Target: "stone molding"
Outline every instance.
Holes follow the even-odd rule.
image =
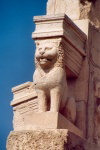
[[[12,91],[14,95],[13,100],[11,102],[11,106],[14,106],[29,100],[31,99],[35,99],[37,96],[36,92],[34,88],[30,88],[33,83],[34,82],[24,82],[26,83],[17,86],[13,88],[12,87]]]
[[[84,41],[84,43],[87,39],[87,37],[85,33],[81,31],[73,21],[65,14],[55,14],[57,15],[52,15],[36,16],[34,17],[33,20],[35,22],[36,26],[35,32],[32,33],[32,38],[35,39],[40,38],[38,37],[42,38],[44,37],[45,39],[46,35],[47,37],[50,36],[50,34],[48,35],[45,34],[46,33],[47,33],[51,32],[51,35],[52,36],[53,36],[52,33],[53,32],[55,31],[55,32],[60,31],[65,31],[67,27],[67,30],[68,30],[69,25],[71,29],[71,32],[80,38],[80,40]],[[62,36],[63,32],[59,32],[57,35]],[[56,23],[56,27],[55,25],[56,28],[52,28],[53,24],[54,26]],[[49,29],[48,25],[49,23],[51,27]],[[44,28],[46,32],[45,33],[43,29]],[[41,35],[41,36],[39,36],[39,32]],[[43,37],[42,34],[43,36],[43,32],[44,34],[44,35]],[[63,25],[66,24],[66,26]],[[56,37],[56,34],[54,33],[55,35]],[[67,31],[66,32],[67,35]]]

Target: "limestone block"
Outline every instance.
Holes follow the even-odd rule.
[[[100,30],[100,0],[95,0],[92,4],[90,13],[89,14],[89,18],[92,25],[93,25]]]
[[[82,19],[80,20],[75,20],[74,22],[84,33],[88,36],[89,23],[89,19]]]
[[[81,20],[86,19],[90,18],[89,17],[89,13],[91,8],[91,4],[90,0],[80,0],[80,20],[83,19]]]
[[[81,70],[79,75],[77,79],[76,80],[75,87],[74,92],[75,90],[75,97],[76,101],[83,101],[87,102],[88,98],[88,89],[89,75],[89,66],[87,58],[86,57],[83,61]]]
[[[73,20],[75,20],[79,19],[80,15],[80,13],[79,0],[48,0],[47,7],[47,14],[51,15],[52,14],[59,14],[64,13]]]
[[[67,129],[71,132],[76,134],[77,135],[81,137],[83,137],[83,134],[81,130],[80,130],[69,121],[62,115],[60,113],[56,112],[55,113],[53,112],[46,112],[40,113],[36,112],[38,113],[31,113],[27,114],[24,116],[23,117],[23,126],[19,126],[21,127],[16,129],[15,127],[15,131],[23,130],[27,130],[42,129]]]
[[[14,112],[13,121],[13,126],[15,130],[20,129],[20,127],[23,127],[23,115],[24,117],[27,113],[31,112],[34,113],[32,112],[37,112],[38,108],[38,104],[36,91],[35,91],[34,87],[33,82],[27,82],[25,83],[20,85],[13,88],[12,89],[14,96],[13,101],[12,99],[11,105],[13,108],[13,114]]]
[[[89,10],[90,12],[91,3],[85,1],[83,2],[79,0],[48,0],[47,5],[47,15],[59,14],[64,13],[72,20],[73,20],[74,23],[87,35],[88,35],[88,27],[89,23],[88,18]]]
[[[27,102],[27,99],[31,99],[33,97],[37,97],[36,92],[35,93],[33,82],[27,82],[25,83],[12,88],[12,91],[14,95],[13,96],[13,101],[11,103],[12,106],[17,104],[20,103],[21,103],[26,100]],[[33,86],[32,87],[32,88],[29,87]]]
[[[62,36],[72,43],[73,43],[74,46],[82,52],[84,51],[84,45],[87,39],[87,36],[77,27],[67,15],[60,14],[58,15],[50,15],[40,16],[36,16],[35,15],[34,20],[36,24],[36,27],[35,32],[32,33],[32,38],[34,39],[38,39],[50,37],[58,37],[56,36],[62,37]]]
[[[8,138],[7,143],[7,150],[48,150],[73,150],[71,149],[80,150],[84,150],[84,142],[85,140],[79,137],[74,134],[70,133],[67,129],[60,129],[54,130],[56,129],[52,129],[50,130],[39,130],[29,131],[11,132]]]

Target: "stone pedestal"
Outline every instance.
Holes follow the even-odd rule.
[[[83,134],[81,130],[80,130],[74,125],[64,117],[64,116],[57,112],[46,112],[42,113],[30,113],[23,117],[23,125],[21,129],[21,127],[18,129],[17,127],[17,130],[29,130],[44,129],[42,130],[49,129],[67,129],[71,132],[81,137],[83,137]],[[16,127],[15,130],[16,132]]]
[[[64,146],[67,141],[67,132],[69,131],[65,130],[37,130],[33,131],[27,131],[15,132],[11,132],[8,138],[7,145],[7,150],[48,150],[46,149],[51,150],[64,150]]]
[[[23,131],[11,132],[8,138],[7,143],[7,150],[48,150],[73,150],[71,149],[79,150],[83,150],[83,144],[85,141],[84,139],[80,138],[77,136],[73,134],[66,129],[53,129],[47,130],[48,129],[44,130],[40,130],[28,131]]]

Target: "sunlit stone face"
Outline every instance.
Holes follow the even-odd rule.
[[[48,41],[50,40],[46,41],[42,41],[36,44],[36,50],[35,57],[38,62],[39,63],[41,67],[49,67],[55,63],[57,59],[57,48],[56,43],[55,43],[52,41]]]

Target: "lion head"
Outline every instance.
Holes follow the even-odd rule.
[[[36,44],[36,48],[35,59],[36,67],[39,66],[44,69],[47,69],[52,67],[53,66],[59,66],[63,67],[63,61],[64,53],[61,47],[61,43],[60,45],[58,41],[50,40],[40,40],[42,41],[37,41]]]

